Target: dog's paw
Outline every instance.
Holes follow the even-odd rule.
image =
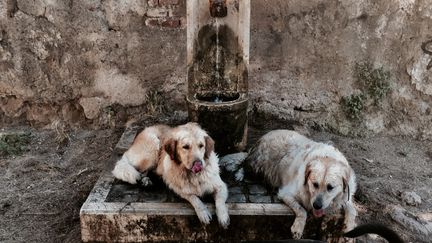
[[[228,213],[226,216],[220,217],[218,219],[220,225],[225,229],[227,229],[230,223],[230,219]]]
[[[295,239],[301,239],[303,232],[304,228],[304,224],[300,222],[297,219],[292,226],[291,229],[292,235],[294,240]]]
[[[356,227],[356,223],[354,222],[345,222],[342,230],[343,230],[344,233],[346,233],[350,231]]]
[[[355,239],[350,239],[344,238],[342,242],[345,243],[355,243]]]
[[[201,209],[196,212],[199,219],[201,223],[205,224],[209,224],[212,218],[212,216],[208,209],[207,208],[203,208]]]
[[[244,180],[244,170],[245,169],[241,168],[235,173],[235,180],[238,182],[240,182]]]
[[[152,186],[153,184],[150,178],[146,176],[145,176],[141,178],[140,183],[142,186],[147,187]]]
[[[224,207],[217,208],[217,215],[219,223],[224,229],[227,229],[230,222],[230,220],[228,210],[225,205]]]
[[[294,240],[295,238],[297,240],[302,238],[302,233],[300,232],[292,232],[292,236]]]
[[[224,157],[220,158],[219,163],[221,167],[230,172],[234,172],[238,170],[240,166],[247,156],[247,153],[241,152],[239,153],[230,154],[223,156]]]
[[[132,166],[121,160],[116,164],[116,165],[112,173],[114,177],[120,180],[127,182],[131,184],[136,184],[139,180],[141,176],[141,174],[132,167]]]

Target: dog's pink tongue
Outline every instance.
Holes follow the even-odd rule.
[[[198,162],[194,162],[192,169],[192,171],[193,173],[197,173],[201,171],[202,171],[203,168],[202,163],[197,161]]]
[[[323,209],[317,210],[313,209],[313,213],[315,217],[319,217],[318,218],[323,216],[324,214],[324,210]]]

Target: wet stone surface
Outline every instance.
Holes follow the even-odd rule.
[[[252,195],[263,195],[267,193],[267,189],[264,187],[260,185],[250,185],[249,188],[249,193]]]
[[[242,193],[242,188],[238,186],[234,186],[236,187],[231,187],[229,188],[229,192],[233,194],[242,194],[243,192]]]
[[[153,184],[153,185],[146,187],[139,185],[133,185],[117,180],[114,181],[106,200],[106,202],[181,202],[185,202],[182,198],[178,197],[174,192],[167,188],[163,181],[156,175],[149,173],[149,176]],[[277,202],[277,197],[274,191],[258,184],[256,180],[246,180],[247,182],[238,183],[233,180],[230,172],[223,172],[222,178],[227,184],[229,192],[229,196],[227,202],[234,203],[272,203]],[[205,202],[212,202],[214,201],[211,195],[208,195],[201,199]]]
[[[249,197],[249,201],[252,203],[272,203],[272,198],[271,196],[255,195],[250,195]]]
[[[150,179],[153,183],[153,185],[145,187],[141,185],[134,185],[120,181],[121,180],[114,180],[113,184],[107,197],[105,202],[179,202],[183,201],[175,193],[168,189],[160,178],[153,174],[149,174]]]
[[[229,203],[244,203],[248,202],[247,198],[246,198],[245,194],[232,194],[230,193],[228,198],[227,201]]]

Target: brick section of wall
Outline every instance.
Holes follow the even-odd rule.
[[[148,0],[148,10],[147,10],[145,23],[147,26],[163,28],[185,28],[186,24],[186,19],[185,0]]]

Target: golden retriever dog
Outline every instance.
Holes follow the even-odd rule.
[[[174,192],[191,203],[200,221],[205,224],[209,224],[212,216],[206,206],[199,198],[205,194],[213,194],[216,208],[216,213],[220,225],[225,228],[229,225],[229,219],[228,210],[225,203],[228,196],[227,186],[220,177],[218,161],[220,161],[214,151],[214,142],[206,132],[195,123],[189,123],[173,128],[163,125],[159,125],[148,127],[141,132],[135,139],[132,145],[117,163],[112,173],[118,179],[135,185],[140,179],[145,184],[151,183],[148,177],[141,178],[142,174],[150,170],[154,170]]]
[[[330,145],[313,141],[294,131],[284,130],[274,130],[264,135],[252,149],[245,161],[245,166],[255,173],[263,175],[272,186],[279,188],[278,197],[293,210],[296,215],[291,231],[295,239],[301,238],[305,225],[308,210],[316,217],[321,217],[332,210],[343,208],[345,212],[344,217],[344,231],[349,231],[355,227],[355,218],[357,213],[352,201],[353,195],[356,189],[355,174],[342,153]]]

